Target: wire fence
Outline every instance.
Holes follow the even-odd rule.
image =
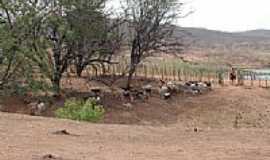
[[[252,71],[237,69],[237,79],[233,82],[229,80],[230,68],[228,67],[224,67],[216,65],[189,64],[178,61],[160,61],[158,62],[147,62],[143,63],[138,66],[134,75],[135,79],[137,77],[148,79],[153,79],[169,81],[203,81],[210,82],[213,84],[218,84],[223,85],[230,84],[248,86],[254,86],[266,88],[270,87],[270,73],[259,73]],[[91,67],[87,68],[85,72],[85,76],[89,77],[118,76],[126,76],[128,72],[129,66],[129,61],[124,59],[120,61],[116,64],[105,65],[96,67]]]

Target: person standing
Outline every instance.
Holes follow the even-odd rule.
[[[232,85],[234,85],[235,80],[236,82],[237,77],[236,73],[236,69],[232,67],[229,75],[230,80]]]

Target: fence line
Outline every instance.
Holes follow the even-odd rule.
[[[209,69],[203,68],[197,67],[199,68],[191,68],[184,66],[176,67],[172,64],[163,64],[147,63],[143,63],[137,67],[134,77],[139,77],[149,79],[158,79],[170,81],[206,81],[211,82],[214,84],[230,84],[228,69],[221,70],[216,68]],[[270,74],[259,74],[254,72],[240,71],[237,76],[237,81],[235,82],[239,85],[250,86],[256,86],[266,88],[270,87],[269,81],[270,79]],[[117,64],[105,65],[105,71],[100,67],[92,68],[94,67],[87,67],[86,72],[87,76],[97,76],[95,77],[101,76],[108,75],[112,76],[127,75],[128,67],[129,62],[124,60]],[[259,75],[269,76],[269,79],[257,78]]]

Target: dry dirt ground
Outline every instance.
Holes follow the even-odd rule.
[[[153,97],[149,103],[144,103],[131,110],[115,109],[119,112],[110,112],[105,118],[104,123],[115,123],[113,124],[94,124],[38,117],[32,117],[24,115],[0,113],[0,160],[85,160],[174,160],[254,160],[266,160],[270,159],[270,90],[259,88],[249,88],[228,86],[221,88],[216,88],[211,92],[207,94],[199,96],[175,96],[171,101],[159,102],[157,97]],[[54,134],[60,130],[66,130],[71,135],[59,134]],[[124,120],[129,120],[131,125],[120,125]],[[115,118],[118,113],[118,118]]]
[[[180,160],[253,160],[270,160],[270,131],[266,129],[203,129],[198,132],[184,128],[178,125],[167,127],[133,126],[109,125],[99,125],[52,119],[36,118],[26,116],[3,114],[1,112],[0,125],[0,160],[51,160],[55,159],[70,160]],[[57,135],[53,133],[61,129],[65,129],[72,135]],[[53,158],[43,158],[50,153]]]

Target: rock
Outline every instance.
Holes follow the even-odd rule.
[[[195,127],[194,130],[194,132],[199,133],[199,132],[203,132],[203,129],[201,128]]]
[[[42,158],[42,160],[64,160],[61,158],[51,154],[46,154],[48,155],[44,155]]]
[[[56,157],[51,154],[46,154],[48,155],[45,155],[41,158],[46,159],[56,159]]]
[[[204,130],[201,128],[195,127],[193,131],[197,133],[199,132],[203,132]]]
[[[58,135],[72,135],[66,130],[62,130],[54,132],[53,133],[53,134]]]

